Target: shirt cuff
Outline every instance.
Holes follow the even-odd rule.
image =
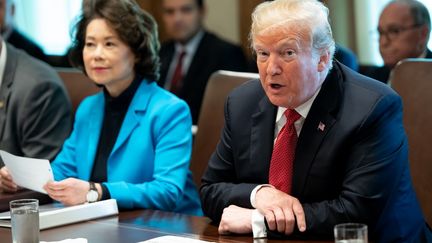
[[[267,236],[267,231],[264,220],[264,216],[257,210],[255,208],[252,213],[251,224],[252,226],[253,238],[266,238]]]
[[[253,208],[256,208],[256,205],[255,200],[257,191],[263,187],[274,187],[270,184],[261,184],[263,185],[259,185],[254,188],[251,193],[250,198],[250,202]]]

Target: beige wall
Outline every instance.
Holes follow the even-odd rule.
[[[350,10],[351,0],[332,0],[328,1],[328,5],[331,24],[335,41],[340,44],[346,47],[353,48],[353,42],[354,38],[352,38],[352,32],[353,34],[351,18],[349,8]]]
[[[207,11],[207,15],[205,23],[206,27],[211,31],[218,34],[221,37],[234,43],[240,43],[240,32],[238,19],[239,11],[239,0],[206,0]]]

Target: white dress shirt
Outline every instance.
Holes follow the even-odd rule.
[[[164,88],[168,90],[170,90],[171,86],[171,81],[175,71],[180,54],[181,54],[184,50],[186,54],[183,58],[182,69],[182,74],[186,74],[191,64],[193,58],[204,35],[204,30],[200,30],[186,45],[183,45],[177,42],[175,44],[175,52],[172,59],[166,76]]]

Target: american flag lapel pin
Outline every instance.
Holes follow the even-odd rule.
[[[325,124],[320,121],[318,125],[317,130],[321,131],[322,132],[323,132],[325,128]]]

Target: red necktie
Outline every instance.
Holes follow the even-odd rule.
[[[177,94],[179,91],[182,85],[181,83],[183,76],[182,72],[183,62],[184,56],[186,55],[186,51],[182,51],[179,56],[178,58],[176,67],[171,80],[171,86],[170,91],[175,94]]]
[[[301,117],[295,110],[291,109],[287,109],[284,114],[287,119],[286,123],[279,133],[274,146],[270,165],[269,176],[269,183],[279,190],[283,191],[289,194],[291,192],[293,169],[293,164],[295,156],[295,152],[297,140],[297,135],[294,123],[296,121]]]

